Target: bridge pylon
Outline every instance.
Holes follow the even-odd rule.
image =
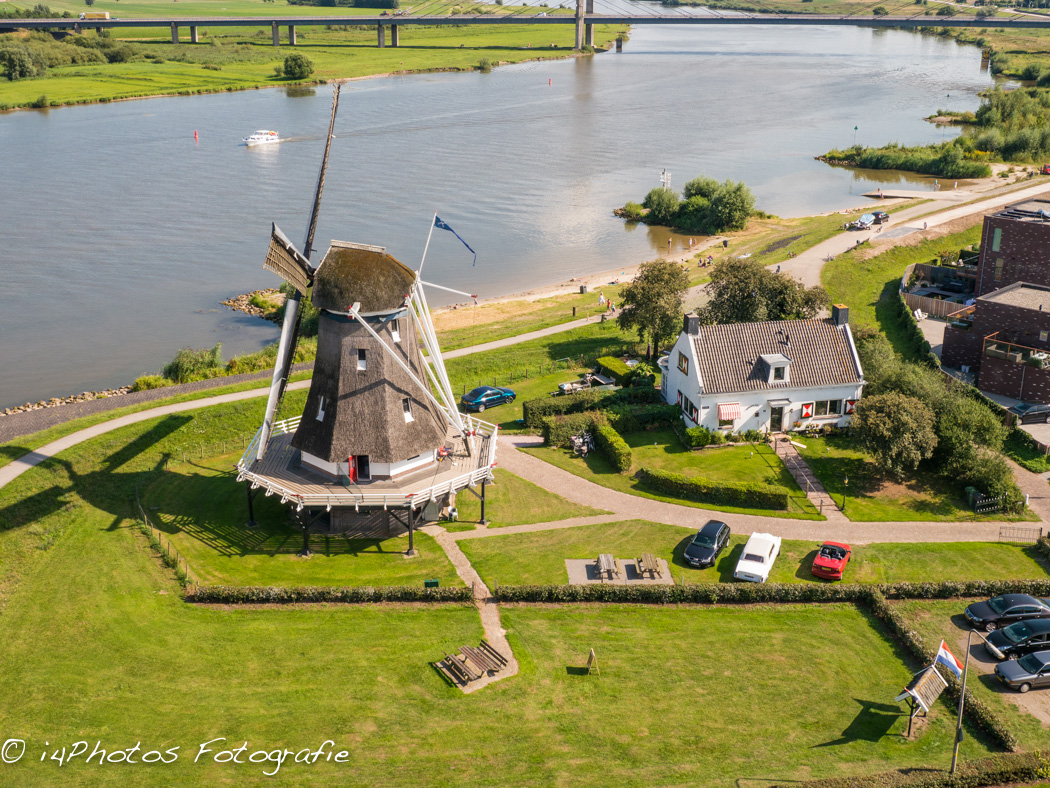
[[[585,24],[585,20],[587,12],[588,0],[576,0],[575,31],[574,50],[582,50],[585,38],[585,27],[591,27]],[[593,0],[590,0],[590,9],[593,13]]]

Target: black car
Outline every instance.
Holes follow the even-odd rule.
[[[1050,619],[1035,619],[1033,620],[1016,622],[991,633],[985,640],[986,648],[992,656],[999,660],[1017,657],[1033,652],[1050,648]]]
[[[483,412],[486,408],[512,401],[517,397],[512,389],[492,386],[482,386],[472,390],[461,397],[461,402],[468,411]]]
[[[1021,424],[1035,423],[1050,423],[1050,405],[1042,404],[1031,404],[1023,403],[1009,408],[1009,411],[1017,416]]]
[[[728,544],[730,536],[730,528],[725,522],[711,520],[702,527],[694,537],[684,551],[684,560],[692,566],[700,568],[713,566],[720,554]]]
[[[1017,659],[1012,659],[995,665],[995,673],[998,680],[1003,684],[1023,693],[1034,687],[1050,687],[1050,651],[1042,651],[1026,655]]]
[[[872,211],[873,216],[875,217],[873,224],[878,224],[880,225],[888,222],[889,218],[889,214],[883,211]]]
[[[979,602],[969,605],[965,611],[965,616],[972,626],[988,631],[1000,627],[1004,627],[1017,621],[1046,618],[1050,618],[1050,600],[1040,599],[1024,594],[1006,594],[989,599],[984,602]]]

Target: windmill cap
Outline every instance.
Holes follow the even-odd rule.
[[[382,247],[333,240],[315,275],[312,299],[315,306],[326,311],[346,313],[351,303],[360,302],[360,313],[364,315],[392,313],[402,309],[416,277],[413,271],[393,257]]]

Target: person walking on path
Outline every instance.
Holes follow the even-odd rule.
[[[603,291],[600,291],[598,304],[600,305],[598,306],[604,306],[606,302],[606,299],[604,295]]]

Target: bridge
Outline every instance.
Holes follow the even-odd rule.
[[[392,46],[399,46],[399,30],[403,26],[532,25],[575,25],[575,49],[593,44],[593,25],[702,25],[858,26],[913,29],[928,27],[1034,29],[1050,28],[1050,15],[1027,14],[1006,18],[994,16],[982,17],[970,16],[882,15],[758,14],[744,13],[728,15],[660,14],[642,14],[634,15],[594,13],[594,0],[578,0],[575,15],[546,15],[545,11],[526,17],[521,12],[498,14],[352,16],[197,17],[88,19],[68,18],[46,19],[0,19],[0,33],[20,29],[63,29],[78,32],[84,27],[99,30],[129,28],[170,28],[173,43],[179,43],[179,28],[189,28],[191,43],[198,43],[198,27],[271,27],[273,46],[280,46],[280,27],[287,27],[289,45],[296,45],[296,28],[308,26],[376,26],[378,47],[386,47],[386,30],[390,30]]]

